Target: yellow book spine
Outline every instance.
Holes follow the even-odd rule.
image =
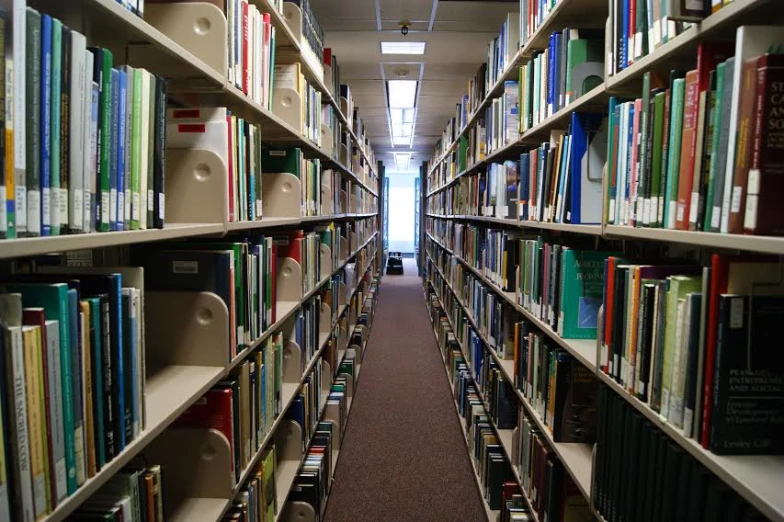
[[[24,353],[28,427],[30,442],[30,464],[35,514],[35,519],[40,520],[47,514],[49,496],[46,486],[44,449],[45,441],[44,437],[42,400],[43,401],[41,374],[39,370],[40,352],[36,345],[36,337],[40,338],[40,327],[26,326],[23,330]]]
[[[83,300],[80,304],[81,309],[82,339],[82,360],[84,380],[84,402],[85,422],[84,429],[86,432],[86,442],[87,478],[93,477],[97,472],[94,430],[93,405],[93,385],[90,354],[92,353],[92,349],[90,337],[90,329],[91,319],[89,303]]]

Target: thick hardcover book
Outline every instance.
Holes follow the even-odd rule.
[[[60,20],[52,18],[51,53],[51,75],[50,86],[51,92],[49,97],[50,109],[50,127],[49,131],[50,149],[49,155],[50,161],[51,234],[52,235],[59,235],[61,231],[61,205],[62,194],[60,185],[61,179],[61,160],[60,156],[61,144],[61,107],[62,75],[62,40],[63,26]]]
[[[698,70],[687,71],[685,78],[685,84],[683,118],[680,151],[679,176],[677,182],[677,202],[674,228],[681,230],[687,230],[690,207],[692,187],[694,173],[694,161],[693,150],[696,146],[698,121],[699,101],[699,93]]]
[[[152,224],[148,222],[148,227],[163,229],[165,220],[165,164],[166,132],[167,128],[166,124],[167,82],[162,76],[156,76],[154,133],[153,170],[154,178],[152,188],[154,195],[152,208],[153,212]]]
[[[73,81],[71,75],[72,31],[63,25],[61,34],[60,87],[60,96],[56,101],[60,106],[59,150],[53,151],[59,156],[60,168],[60,185],[59,208],[60,213],[59,220],[62,234],[70,231],[70,185],[71,181],[70,156],[71,151],[70,132],[70,123],[71,119],[70,102],[72,85]]]
[[[744,221],[744,232],[763,235],[784,235],[784,218],[779,206],[784,198],[784,150],[782,118],[781,112],[782,100],[778,92],[784,80],[784,55],[773,55],[767,54],[759,59],[757,73],[757,97],[752,158],[749,172],[747,197]]]
[[[710,450],[719,454],[776,454],[784,452],[784,395],[779,384],[784,374],[784,358],[780,351],[770,349],[770,339],[774,339],[779,326],[784,319],[784,297],[759,295],[743,296],[725,294],[720,297],[717,353],[714,378],[713,409],[710,432]],[[744,385],[738,384],[738,379],[742,379]]]
[[[51,187],[51,111],[52,57],[52,18],[44,13],[41,17],[41,67],[40,90],[40,145],[39,150],[40,158],[40,183],[42,195],[41,212],[41,236],[48,236],[52,234],[52,211],[53,205]]]
[[[565,353],[559,353],[556,357],[555,388],[552,392],[555,396],[555,409],[553,421],[553,439],[557,442],[575,442],[592,443],[596,441],[597,425],[597,399],[598,381],[594,375],[581,364]]]

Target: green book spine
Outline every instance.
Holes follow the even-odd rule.
[[[27,7],[26,28],[27,35],[26,42],[26,52],[27,74],[25,74],[25,107],[26,117],[25,136],[26,144],[25,149],[27,200],[27,236],[41,236],[41,214],[40,163],[40,90],[41,80],[40,76],[41,64],[41,17],[39,12]]]
[[[561,293],[560,310],[558,324],[558,332],[564,339],[596,339],[598,311],[602,301],[603,289],[604,261],[611,253],[594,251],[582,251],[569,248],[563,250],[561,258]]]
[[[102,70],[101,79],[100,111],[101,135],[100,139],[98,186],[100,212],[99,221],[96,226],[100,232],[110,231],[110,197],[111,185],[110,168],[112,125],[112,85],[111,72],[113,61],[113,54],[107,49],[103,49],[99,55],[103,62],[98,65]]]
[[[141,136],[142,114],[142,90],[143,72],[136,68],[133,72],[133,91],[131,125],[131,180],[130,184],[131,196],[131,230],[138,230],[140,227],[140,212],[141,204],[140,197],[141,183],[140,179],[141,165]]]
[[[654,96],[653,132],[652,141],[652,149],[650,152],[652,156],[650,178],[650,218],[649,225],[653,227],[658,226],[659,219],[658,214],[658,210],[660,206],[661,180],[663,153],[664,130],[665,124],[665,99],[666,95],[663,91]]]
[[[61,105],[60,100],[61,92],[62,70],[62,23],[53,17],[52,22],[52,51],[51,66],[52,70],[51,91],[51,129],[50,133],[51,139],[50,169],[51,215],[51,235],[59,235],[61,226],[61,216],[62,196],[60,188],[60,171],[61,163],[60,159],[61,138],[60,134],[61,118]]]
[[[668,159],[668,168],[665,191],[664,212],[664,228],[674,228],[675,224],[678,190],[680,163],[684,101],[685,79],[679,77],[673,83],[670,117],[670,129]]]
[[[104,435],[104,409],[103,402],[105,398],[102,392],[103,388],[103,375],[101,335],[101,312],[100,299],[95,297],[87,298],[90,308],[90,340],[92,349],[91,362],[92,378],[94,386],[93,400],[94,438],[97,465],[99,469],[106,463],[105,439]]]
[[[708,179],[707,184],[707,193],[705,207],[705,213],[703,227],[705,231],[711,230],[711,225],[714,209],[713,203],[715,195],[717,173],[719,162],[715,160],[719,154],[720,135],[719,126],[724,116],[722,109],[725,80],[726,62],[723,62],[717,65],[716,74],[715,104],[713,104],[710,116],[710,126],[713,130],[711,136],[711,140],[710,144],[711,150],[710,155],[711,159]]]
[[[701,291],[701,277],[689,276],[671,276],[669,289],[666,296],[665,329],[665,338],[662,371],[661,402],[660,412],[663,417],[668,418],[673,379],[674,365],[675,346],[678,321],[678,304],[679,300],[685,299],[686,294]]]

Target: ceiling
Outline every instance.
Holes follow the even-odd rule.
[[[311,0],[312,7],[325,33],[325,47],[331,47],[338,60],[341,82],[349,85],[377,158],[384,162],[388,170],[394,170],[393,152],[412,151],[411,169],[428,159],[449,118],[455,114],[455,106],[467,89],[468,81],[485,59],[487,43],[497,34],[507,13],[518,9],[519,1],[369,0]],[[385,81],[396,79],[419,80],[413,146],[392,146],[388,118]],[[425,55],[382,55],[380,45],[381,41],[425,41]],[[402,36],[399,23],[403,20],[411,22],[408,36]]]

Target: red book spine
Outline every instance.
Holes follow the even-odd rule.
[[[603,311],[604,316],[603,355],[603,362],[602,371],[609,375],[610,354],[612,333],[614,305],[614,291],[615,257],[608,257],[607,262],[607,278],[605,283],[607,286],[607,296]]]
[[[636,23],[636,0],[627,0],[629,6],[628,13],[629,11],[628,31],[629,39],[627,45],[627,62],[629,65],[633,63],[634,59]]]
[[[744,219],[744,232],[748,234],[784,235],[784,217],[779,206],[784,197],[784,119],[781,114],[784,101],[784,55],[766,55],[760,60],[757,76],[757,88],[758,98],[755,119],[753,151],[747,186],[746,213]]]
[[[678,188],[675,229],[687,231],[694,172],[694,164],[696,149],[696,140],[699,100],[699,82],[697,69],[687,72],[685,79],[685,93],[680,165],[680,169],[678,181]]]
[[[713,254],[711,262],[711,277],[709,294],[707,331],[705,349],[705,360],[703,386],[703,408],[702,427],[700,443],[705,449],[709,448],[711,419],[713,400],[713,390],[718,330],[719,296],[726,292],[728,281],[728,259],[718,254]]]
[[[757,66],[760,56],[746,61],[742,66],[742,82],[741,87],[744,94],[741,98],[738,113],[738,127],[734,177],[732,186],[730,210],[728,229],[728,233],[742,233],[745,212],[746,188],[752,155],[753,130],[755,125],[756,108],[758,99],[757,86]]]

